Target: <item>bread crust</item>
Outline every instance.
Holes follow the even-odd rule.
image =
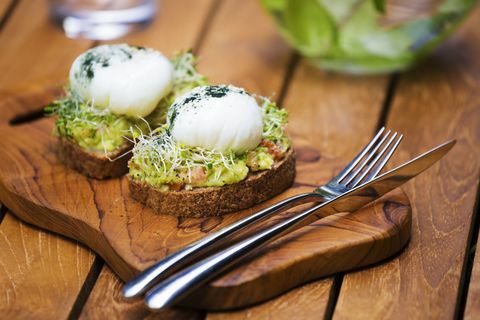
[[[128,170],[128,162],[131,157],[131,153],[125,154],[132,149],[133,145],[127,141],[119,148],[111,152],[106,153],[97,151],[92,151],[85,149],[63,137],[58,137],[58,156],[65,165],[72,168],[89,177],[97,179],[115,178],[124,175]],[[114,159],[124,154],[126,155],[113,161],[109,159]]]
[[[156,189],[144,182],[135,181],[130,175],[127,175],[132,198],[153,209],[154,213],[186,217],[198,217],[217,216],[240,210],[245,209],[271,198],[276,195],[282,192],[293,184],[295,176],[295,153],[291,148],[282,160],[275,163],[273,169],[250,173],[244,181],[219,187],[207,187],[195,188],[191,190],[171,191],[163,192]]]

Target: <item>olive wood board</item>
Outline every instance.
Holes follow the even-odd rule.
[[[310,191],[321,182],[328,181],[336,172],[327,172],[319,164],[321,155],[300,136],[292,136],[297,158],[297,176],[293,186],[278,196],[253,208],[220,217],[196,218],[179,218],[157,214],[131,199],[126,178],[99,181],[87,178],[62,165],[55,155],[54,119],[41,117],[40,108],[63,93],[60,87],[39,87],[19,91],[0,92],[0,201],[24,221],[79,241],[98,253],[125,282],[148,266],[188,244],[253,212],[289,196]],[[398,189],[370,205],[352,213],[341,213],[323,218],[258,250],[236,268],[198,290],[181,303],[186,306],[213,310],[237,308],[264,301],[309,281],[339,272],[374,264],[399,252],[409,240],[411,225],[411,208],[408,198]],[[268,222],[274,223],[288,216],[292,212],[276,216]]]

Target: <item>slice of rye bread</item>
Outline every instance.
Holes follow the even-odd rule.
[[[287,189],[293,184],[295,176],[295,155],[294,151],[290,149],[282,160],[275,163],[273,169],[249,173],[246,179],[237,183],[227,185],[220,187],[205,187],[195,188],[191,190],[171,191],[162,192],[152,187],[144,182],[136,181],[129,175],[127,175],[132,198],[153,209],[154,213],[186,217],[198,217],[217,216],[248,208],[254,205],[269,199]]]
[[[119,177],[128,172],[128,162],[131,157],[131,153],[126,154],[126,153],[132,149],[133,144],[127,141],[119,148],[113,151],[106,153],[99,151],[88,150],[69,140],[63,137],[58,137],[58,156],[64,164],[72,168],[89,177],[97,179],[102,179]],[[117,158],[125,153],[125,155],[117,159]],[[113,162],[111,159],[116,159]]]

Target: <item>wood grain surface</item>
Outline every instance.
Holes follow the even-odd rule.
[[[453,319],[460,285],[461,274],[479,181],[480,157],[480,90],[480,41],[480,30],[477,25],[480,18],[480,8],[477,7],[459,33],[445,45],[431,58],[416,69],[401,77],[388,119],[388,126],[403,131],[406,138],[396,162],[401,162],[445,140],[455,138],[458,142],[450,154],[438,164],[411,182],[405,190],[413,202],[414,215],[412,237],[410,244],[402,255],[386,264],[357,273],[347,274],[344,279],[335,313],[337,319],[366,317],[398,319],[415,318]]]
[[[218,320],[227,319],[232,320],[255,319],[323,319],[327,306],[331,283],[330,279],[324,279],[309,283],[301,287],[296,288],[276,298],[255,306],[249,308],[222,313],[218,312],[208,314],[206,319],[211,320]]]
[[[71,308],[86,278],[94,259],[94,255],[88,250],[81,247],[75,242],[67,241],[61,236],[51,234],[24,224],[8,212],[0,226],[0,280],[2,291],[0,298],[0,314],[3,319],[22,319],[35,318],[49,319],[60,318],[65,319],[69,314]]]
[[[157,49],[167,56],[171,56],[176,52],[181,50],[196,49],[210,21],[211,15],[215,8],[215,0],[201,0],[197,1],[185,0],[169,0],[160,2],[159,12],[152,24],[147,28],[140,32],[136,32],[119,39],[112,41],[103,41],[99,44],[112,43],[126,43],[147,46]]]
[[[17,92],[33,85],[43,86],[46,81],[50,83],[64,83],[67,72],[73,58],[94,43],[91,41],[66,39],[60,30],[51,24],[48,20],[45,3],[40,1],[28,3],[24,3],[18,7],[14,16],[9,20],[8,31],[9,35],[0,38],[2,47],[10,47],[12,51],[17,53],[21,62],[2,69],[3,73],[5,86],[1,86],[0,92],[4,97],[13,91]],[[150,31],[134,34],[121,41],[141,43],[145,41],[169,55],[178,50],[191,48],[197,40],[197,34],[210,9],[212,1],[204,0],[191,3],[191,1],[163,1],[159,17],[154,22]],[[43,52],[47,49],[52,49],[52,54],[27,60],[26,55],[30,55],[36,51],[32,49],[27,52],[21,51],[31,46]],[[26,114],[33,109],[35,111],[40,109],[43,102],[34,99],[29,101],[27,110],[22,110],[19,114]],[[48,290],[48,283],[43,283],[46,293],[44,297],[54,300],[58,292]],[[7,61],[12,61],[13,55],[1,55],[0,65],[8,65]],[[71,290],[67,294],[73,302],[79,291]],[[170,312],[171,317],[178,317],[184,313],[178,312]],[[185,12],[182,8],[187,5],[194,10]],[[18,32],[25,36],[20,38],[12,36]],[[54,88],[53,92],[60,95],[61,91]],[[69,311],[72,305],[65,305],[65,310]],[[44,62],[41,68],[36,69],[37,64]],[[27,20],[32,21],[31,25],[22,23]],[[52,263],[51,268],[55,271],[56,265]],[[70,51],[71,56],[64,58]],[[172,33],[172,26],[177,32]],[[44,56],[51,60],[45,61]],[[95,313],[89,312],[90,317]],[[37,280],[41,281],[40,274]],[[73,261],[76,257],[70,257]],[[87,274],[89,268],[85,268]],[[30,226],[22,225],[26,228]],[[63,240],[59,240],[60,245]],[[85,250],[79,246],[80,250]],[[45,42],[46,37],[49,41]],[[48,35],[44,33],[53,33]],[[95,289],[99,288],[98,284]]]
[[[104,319],[119,319],[132,320],[143,319],[148,320],[159,319],[163,320],[204,319],[203,313],[193,310],[181,309],[175,308],[153,313],[146,309],[142,300],[130,302],[123,299],[121,295],[121,289],[124,283],[111,270],[108,266],[104,266],[94,287],[83,309],[79,319],[83,320]]]
[[[224,83],[237,85],[257,94],[268,96],[273,96],[274,100],[278,99],[287,71],[292,54],[291,50],[278,34],[273,24],[263,12],[255,0],[247,0],[240,3],[235,0],[223,0],[219,2],[216,14],[198,52],[201,58],[201,62],[199,66],[200,71],[207,75],[213,83]]]
[[[0,2],[0,22],[2,23],[8,18],[6,15],[11,6],[14,2],[14,0],[3,0],[1,1]]]
[[[473,268],[471,276],[469,285],[468,294],[464,316],[464,319],[471,320],[477,319],[480,314],[480,251],[477,245],[476,251]]]
[[[51,318],[67,318],[88,274],[94,260],[94,254],[83,246],[59,236],[45,232],[19,221],[8,213],[0,226],[2,238],[0,287],[4,288],[0,303],[0,317],[6,319]],[[44,1],[18,1],[15,7],[4,24],[0,34],[0,71],[0,100],[12,90],[8,89],[16,86],[15,93],[26,87],[31,88],[31,84],[24,85],[30,81],[34,82],[43,87],[48,83],[54,83],[65,76],[64,72],[69,69],[66,64],[62,71],[61,62],[68,61],[90,45],[90,41],[74,42],[65,38],[60,31],[48,23],[46,7]],[[34,100],[30,106],[39,107]],[[6,119],[0,119],[1,123]]]
[[[12,15],[0,34],[0,43],[2,47],[2,52],[0,58],[0,92],[14,86],[19,91],[24,86],[64,83],[70,66],[75,57],[91,46],[93,42],[88,40],[74,40],[66,38],[61,30],[49,21],[46,3],[42,1],[19,1]]]

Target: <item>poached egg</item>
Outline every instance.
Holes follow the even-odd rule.
[[[114,114],[143,117],[151,113],[156,107],[160,100],[171,91],[173,83],[173,67],[169,59],[157,51],[149,48],[131,46],[126,44],[117,44],[115,45],[103,45],[88,50],[75,59],[71,67],[69,75],[70,85],[72,93],[85,101],[93,103],[97,107],[110,109]]]
[[[167,124],[174,139],[179,142],[189,146],[198,147],[224,152],[231,150],[236,153],[241,153],[256,148],[261,142],[263,130],[263,117],[262,112],[255,98],[242,89],[229,85],[217,85],[213,86],[203,86],[195,88],[189,92],[177,98],[169,110],[167,118]]]

